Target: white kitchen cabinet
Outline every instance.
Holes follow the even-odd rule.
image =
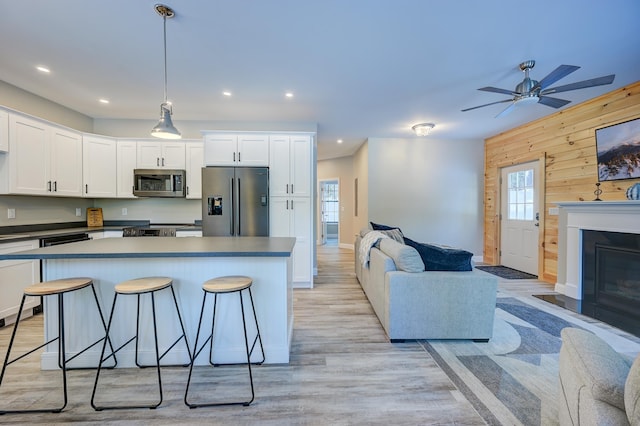
[[[79,133],[53,127],[51,130],[51,150],[50,154],[51,162],[51,172],[50,177],[51,183],[48,183],[47,187],[52,195],[63,196],[78,197],[82,197],[83,169],[83,160],[82,153],[83,149],[82,135]]]
[[[24,288],[40,281],[40,264],[38,260],[5,260],[0,262],[0,319],[7,325],[14,322],[19,309]],[[27,241],[4,243],[0,244],[0,253],[4,254],[39,248],[39,240],[29,240]],[[29,311],[40,304],[40,297],[28,297],[22,311]]]
[[[9,148],[9,123],[8,119],[9,115],[7,111],[0,109],[0,152],[8,152]]]
[[[312,193],[312,157],[311,136],[307,134],[295,135],[270,135],[270,159],[269,163],[270,171],[270,196],[294,196],[311,197]]]
[[[270,236],[275,237],[294,237],[296,240],[292,257],[293,271],[293,276],[292,280],[296,287],[312,287],[312,258],[313,254],[312,249],[312,216],[311,199],[307,197],[272,197],[270,200]]]
[[[116,144],[116,152],[117,188],[116,190],[118,198],[136,198],[133,193],[134,177],[134,170],[137,165],[137,145],[136,141],[130,140],[118,140]]]
[[[202,199],[202,172],[201,170],[204,165],[204,143],[201,141],[185,142],[186,174],[186,198],[191,199]]]
[[[100,136],[90,135],[83,135],[83,196],[95,198],[116,198],[117,192],[117,148],[115,139]]]
[[[184,141],[176,142],[156,141],[153,140],[149,141],[137,141],[137,169],[170,169],[185,170],[185,145]]]
[[[269,165],[269,136],[265,133],[254,133],[211,132],[205,133],[204,140],[204,146],[205,166],[229,166],[264,167]]]
[[[82,143],[81,134],[56,127],[28,117],[16,114],[9,114],[9,193],[31,195],[82,196]]]

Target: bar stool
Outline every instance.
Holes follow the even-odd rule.
[[[115,286],[115,294],[107,327],[107,336],[111,329],[118,296],[133,295],[137,296],[136,323],[136,330],[134,335],[117,349],[105,357],[106,345],[103,345],[92,394],[91,401],[92,407],[98,411],[109,409],[146,408],[155,409],[162,403],[163,398],[160,366],[176,366],[174,365],[160,365],[161,359],[183,339],[191,361],[191,352],[189,348],[184,325],[173,286],[172,278],[165,277],[145,277],[121,282]],[[149,405],[130,405],[100,406],[95,403],[96,392],[103,363],[129,344],[135,340],[135,363],[139,368],[156,367],[158,380],[159,399],[157,403]],[[171,292],[182,333],[160,356],[158,340],[155,298],[155,293],[168,288]],[[146,294],[150,295],[151,303],[155,353],[155,365],[144,365],[140,363],[138,358],[139,350],[140,320],[140,308],[141,296]],[[183,364],[184,368],[190,364]]]
[[[33,284],[25,288],[8,348],[0,377],[0,387],[5,374],[7,367],[17,361],[58,340],[58,365],[62,372],[63,390],[63,404],[58,408],[24,409],[0,410],[0,414],[15,413],[60,412],[67,406],[67,371],[74,368],[66,367],[68,363],[102,341],[113,349],[107,334],[107,328],[94,286],[92,278],[81,277],[66,278]],[[105,335],[82,350],[69,358],[67,358],[66,349],[64,295],[69,292],[78,291],[87,287],[91,287]],[[25,301],[27,296],[57,296],[58,318],[58,336],[27,352],[12,359],[10,355],[20,322]],[[107,368],[114,368],[117,361],[114,356],[114,365]]]
[[[199,322],[187,384],[184,400],[185,404],[191,408],[208,406],[231,405],[240,405],[249,406],[254,399],[254,388],[251,367],[251,356],[258,341],[260,344],[260,349],[262,353],[262,359],[252,364],[262,364],[265,359],[264,349],[260,333],[251,290],[252,282],[251,278],[244,276],[225,276],[208,280],[203,285],[203,299]],[[247,365],[251,388],[251,397],[248,401],[232,402],[216,402],[196,404],[188,402],[188,396],[195,359],[206,346],[210,343],[209,364],[216,366],[225,364],[213,363],[213,356],[214,332],[216,314],[216,308],[218,295],[229,294],[236,293],[239,295],[244,335],[244,339],[247,358]],[[198,348],[198,343],[207,297],[210,293],[214,295],[213,312],[211,332],[200,348]],[[249,350],[243,298],[242,295],[242,290],[248,290],[257,333]]]

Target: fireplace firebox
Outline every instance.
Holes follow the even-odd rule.
[[[586,230],[582,230],[582,279],[583,301],[581,310],[583,314],[610,324],[640,337],[640,234]]]

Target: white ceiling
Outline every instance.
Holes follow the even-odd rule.
[[[476,90],[486,85],[512,90],[524,77],[517,67],[523,60],[537,60],[530,77],[539,80],[562,63],[583,67],[555,84],[564,84],[616,73],[614,84],[557,94],[575,104],[640,80],[640,0],[484,0],[165,0],[177,13],[167,24],[169,98],[173,101],[175,126],[186,120],[310,122],[318,124],[318,157],[322,159],[350,155],[368,137],[413,137],[410,126],[421,121],[437,124],[430,137],[442,140],[482,139],[557,111],[539,104],[517,109],[505,117],[493,118],[509,104],[500,104],[467,112],[459,110],[507,98],[503,95]],[[109,0],[102,3],[86,0],[0,0],[0,79],[94,118],[157,120],[163,96],[162,18],[154,11],[155,0]],[[45,65],[53,71],[47,76],[35,70],[35,65]],[[99,104],[98,98],[109,98],[110,105]],[[287,100],[283,95],[290,90],[296,96]],[[220,92],[230,90],[234,95],[228,99]]]

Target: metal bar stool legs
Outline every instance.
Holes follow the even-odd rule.
[[[251,291],[252,280],[248,277],[238,276],[213,278],[203,284],[203,299],[200,316],[187,383],[184,400],[185,404],[191,408],[210,406],[231,405],[241,405],[248,406],[253,402],[255,395],[251,365],[264,363],[265,357],[264,351]],[[225,364],[213,363],[213,355],[214,333],[216,315],[217,299],[220,294],[237,293],[239,298],[247,363],[251,392],[251,398],[245,401],[231,402],[194,403],[189,401],[188,397],[195,360],[200,353],[209,345],[209,364],[216,366]],[[206,304],[207,296],[212,293],[214,297],[212,324],[210,333],[203,343],[199,346],[200,333]],[[242,295],[242,290],[248,290],[249,295],[256,328],[256,334],[250,349],[246,323],[244,303]],[[259,343],[262,356],[260,361],[252,363],[251,356],[255,348],[257,343]]]
[[[112,347],[106,333],[107,329],[94,286],[91,278],[68,278],[39,283],[25,288],[20,305],[0,376],[0,385],[1,387],[8,366],[30,355],[48,345],[56,341],[58,342],[58,363],[62,376],[63,401],[61,406],[55,407],[32,409],[24,409],[0,410],[0,414],[17,413],[23,413],[60,412],[66,407],[68,399],[67,384],[67,371],[75,369],[68,367],[68,363],[102,341]],[[91,287],[98,311],[105,333],[105,337],[100,338],[71,357],[67,358],[66,336],[65,327],[64,294],[73,291],[79,290],[87,287]],[[20,323],[25,302],[27,296],[57,296],[58,318],[58,335],[35,348],[12,359],[11,354]],[[117,362],[114,356],[114,365],[108,368],[113,368]]]
[[[116,285],[114,299],[107,327],[107,336],[111,329],[118,297],[124,295],[136,295],[136,327],[134,336],[129,339],[105,357],[106,345],[103,346],[92,392],[91,405],[97,411],[108,409],[121,409],[142,408],[155,409],[162,403],[163,397],[161,371],[161,366],[170,366],[161,364],[162,358],[182,340],[184,340],[190,362],[192,356],[188,344],[186,332],[171,279],[164,277],[151,277],[131,280]],[[102,365],[106,361],[135,340],[135,365],[141,368],[155,367],[157,372],[158,392],[158,401],[152,404],[102,405],[96,403],[96,396]],[[180,326],[182,334],[161,354],[159,349],[155,293],[166,288],[170,289]],[[139,359],[140,313],[140,297],[145,294],[149,294],[151,302],[152,318],[155,358],[155,364],[149,365],[142,364]],[[190,364],[182,364],[186,366]]]

